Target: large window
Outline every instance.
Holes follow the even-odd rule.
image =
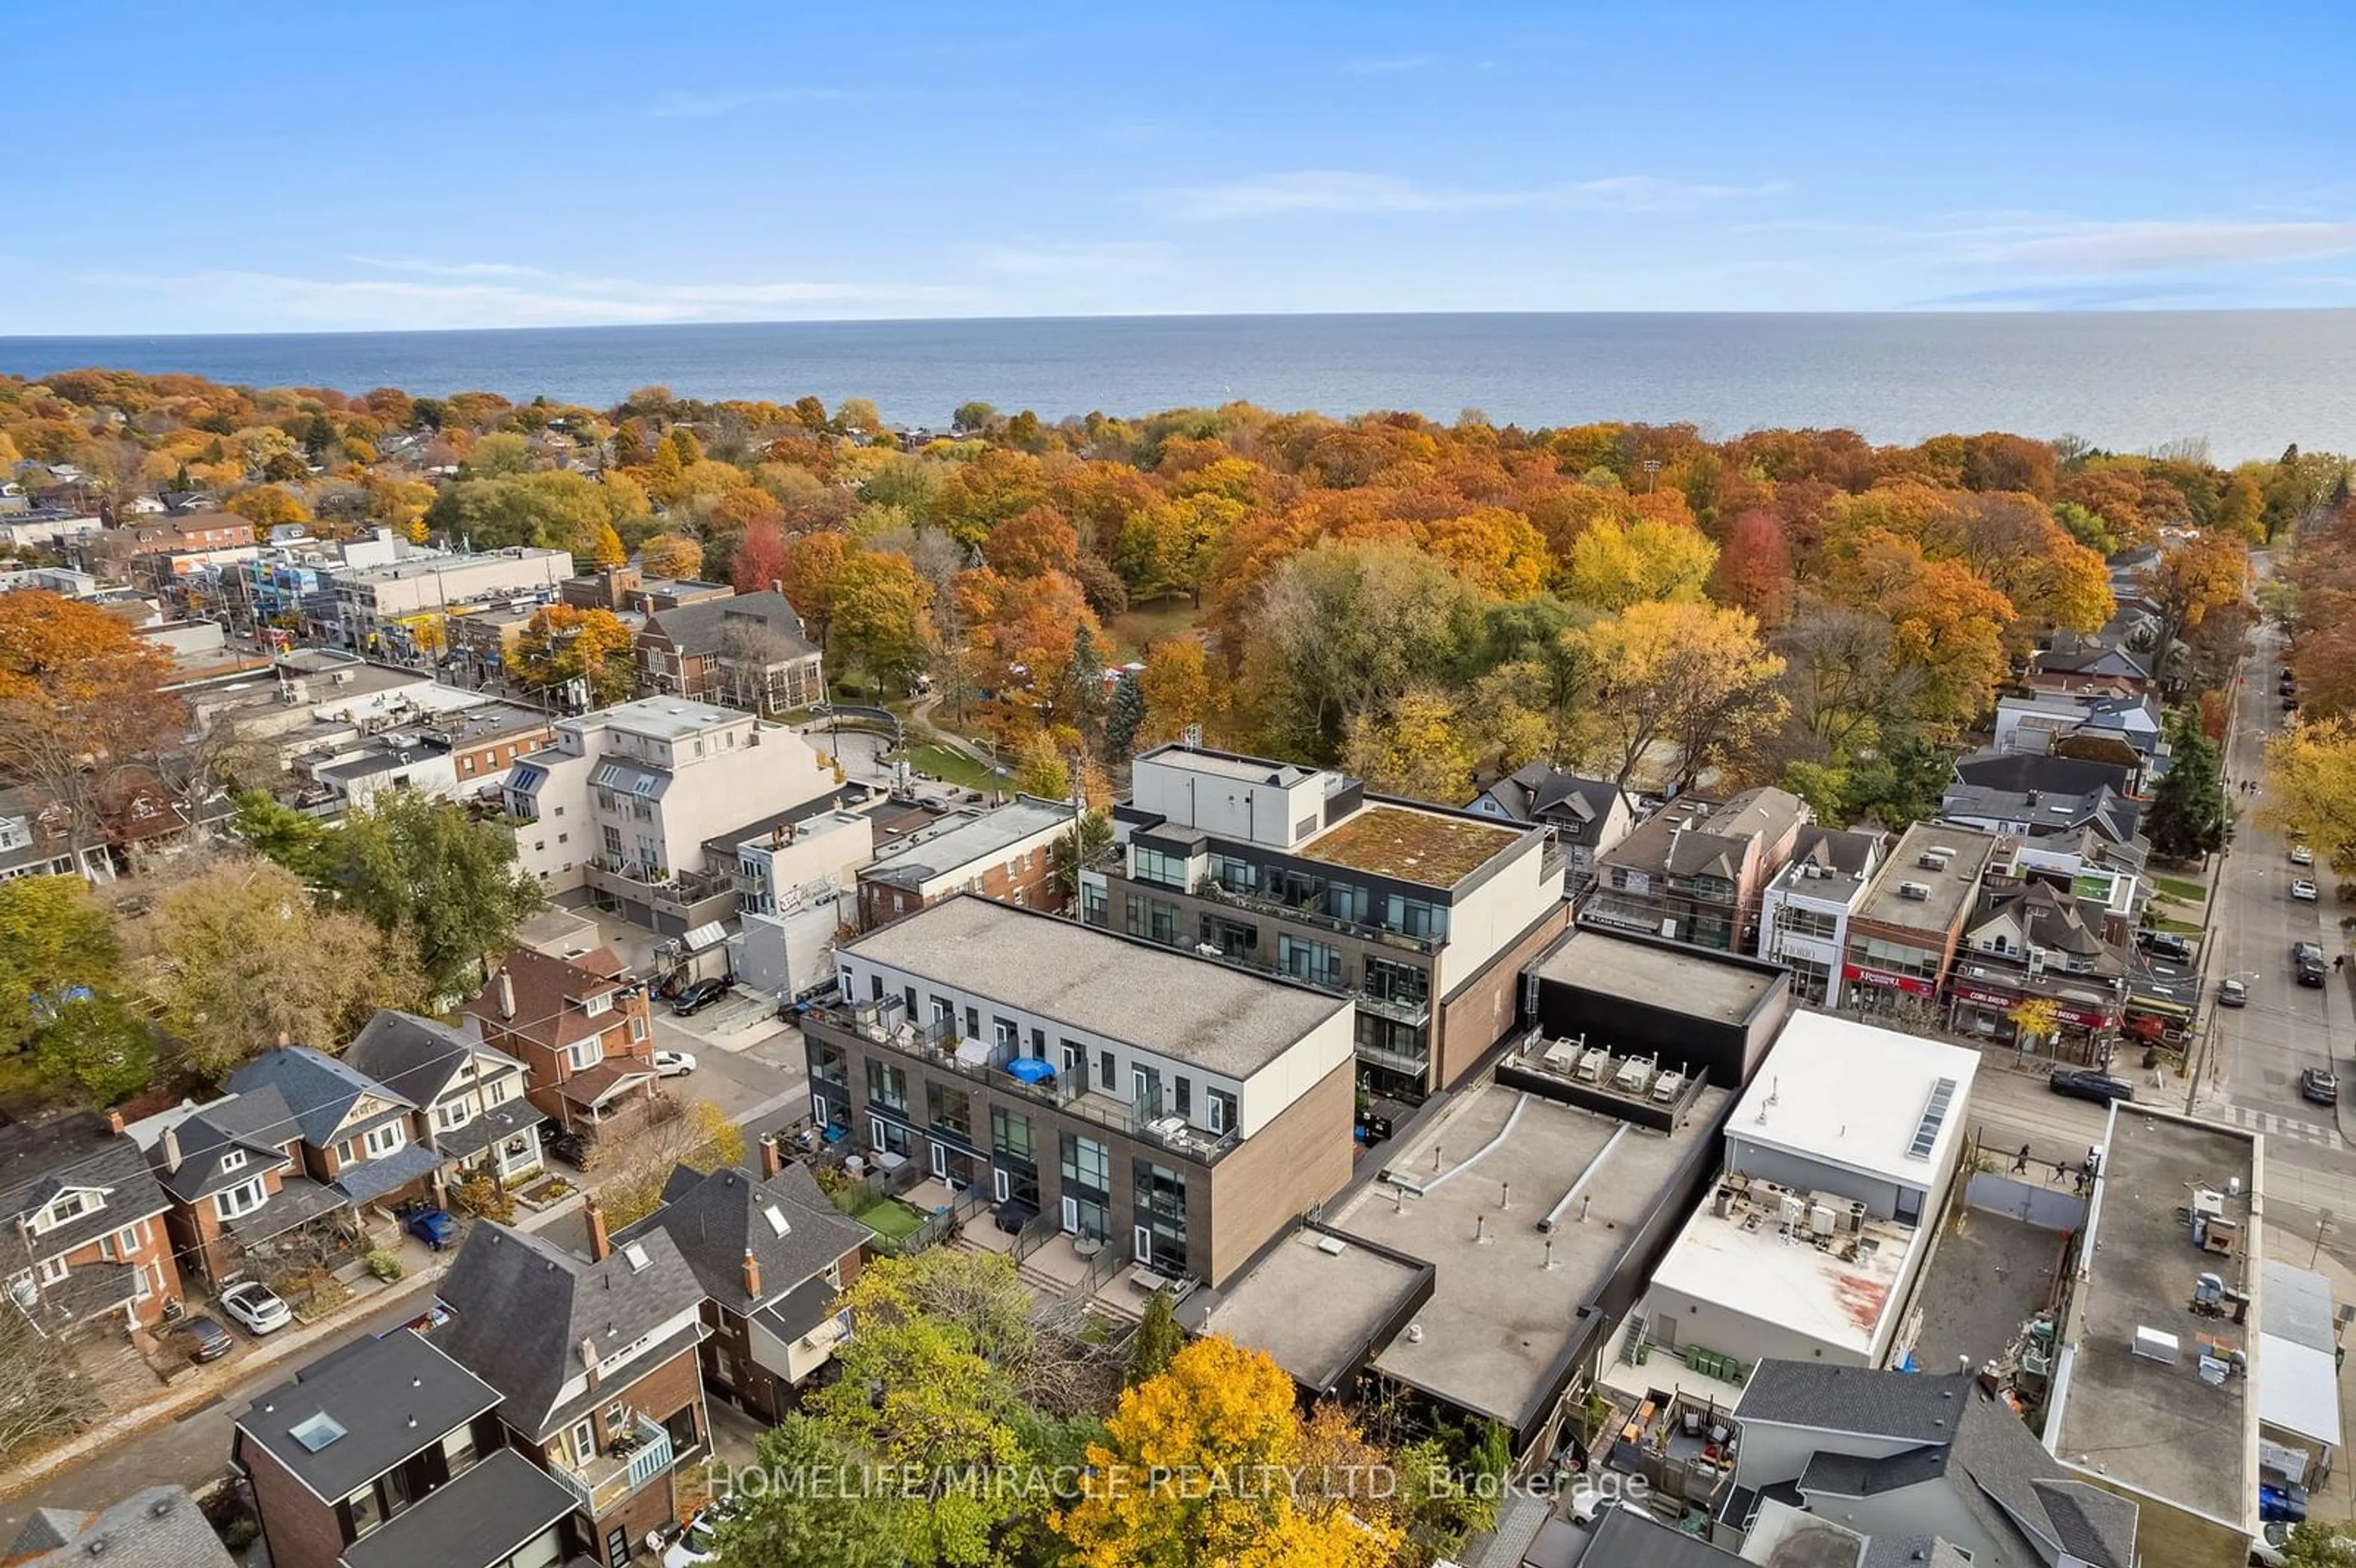
[[[867,1064],[868,1094],[871,1104],[901,1114],[906,1114],[908,1104],[905,1071],[898,1065],[871,1060]]]
[[[569,1046],[566,1052],[568,1064],[572,1071],[580,1072],[598,1065],[604,1060],[604,1048],[601,1037],[593,1037]]]
[[[1369,955],[1364,962],[1364,990],[1370,998],[1405,1008],[1420,1008],[1428,1004],[1430,994],[1430,975],[1426,969]]]
[[[947,1133],[964,1142],[970,1143],[972,1136],[970,1095],[965,1088],[936,1083],[928,1085],[931,1124],[935,1130]]]
[[[1823,940],[1836,939],[1840,933],[1840,919],[1833,913],[1786,902],[1779,905],[1775,923],[1777,930],[1797,936]]]
[[[1134,1163],[1135,1200],[1133,1255],[1141,1264],[1173,1272],[1184,1270],[1187,1237],[1185,1177],[1181,1171],[1141,1160]]]
[[[1444,905],[1395,894],[1388,898],[1384,923],[1387,927],[1410,936],[1437,941],[1445,940],[1448,934],[1448,908]]]
[[[991,1113],[992,1153],[998,1159],[1033,1163],[1036,1157],[1034,1133],[1029,1118],[1001,1106],[992,1106]]]
[[[1127,932],[1133,936],[1147,938],[1164,944],[1176,945],[1179,940],[1179,912],[1175,906],[1162,901],[1130,893],[1126,899]]]
[[[406,1140],[403,1125],[396,1121],[370,1129],[365,1136],[365,1146],[368,1155],[372,1157],[379,1157],[391,1153],[402,1147]]]
[[[1256,891],[1258,884],[1258,868],[1249,861],[1213,853],[1207,862],[1209,878],[1229,892],[1249,894]]]
[[[1080,890],[1081,917],[1084,923],[1099,927],[1108,926],[1108,899],[1107,891],[1099,882],[1083,881]]]
[[[1185,857],[1134,842],[1131,847],[1132,861],[1132,875],[1135,880],[1181,891],[1188,889],[1188,862]]]
[[[218,1217],[224,1221],[232,1221],[259,1210],[267,1200],[263,1180],[259,1177],[214,1195],[214,1204]]]
[[[814,1081],[838,1087],[847,1086],[846,1055],[841,1047],[814,1040],[809,1042],[808,1056],[810,1073]]]
[[[1284,974],[1337,989],[1342,984],[1342,960],[1340,953],[1330,944],[1286,933],[1279,937],[1279,967]]]
[[[1096,1140],[1066,1133],[1061,1136],[1061,1172],[1066,1195],[1086,1195],[1101,1203],[1109,1198],[1109,1157],[1107,1146]]]

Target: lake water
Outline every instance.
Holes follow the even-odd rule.
[[[1693,422],[1720,438],[1758,427],[1848,425],[1878,443],[1909,443],[1937,432],[2005,430],[2044,438],[2069,432],[2121,452],[2201,437],[2218,462],[2276,456],[2285,445],[2356,453],[2356,310],[2340,311],[2093,314],[1294,315],[966,320],[199,336],[0,338],[0,371],[32,376],[83,366],[194,373],[247,384],[328,386],[357,393],[384,384],[430,395],[473,389],[605,406],[648,383],[702,399],[872,398],[888,421],[939,426],[969,399],[1053,418],[1097,410],[1124,414],[1239,399],[1280,410],[1410,409],[1447,421],[1467,407],[1529,427],[1605,420]]]

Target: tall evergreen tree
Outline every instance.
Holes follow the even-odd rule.
[[[2169,770],[2157,784],[2144,827],[2157,853],[2175,859],[2194,859],[2222,848],[2227,837],[2228,819],[2218,749],[2200,729],[2195,710],[2186,708],[2178,709],[2169,725],[2170,755]]]
[[[1145,703],[1141,688],[1134,672],[1125,670],[1111,692],[1104,733],[1106,750],[1113,758],[1130,755],[1145,718]]]
[[[1163,1372],[1185,1339],[1175,1319],[1173,1298],[1167,1290],[1157,1290],[1148,1302],[1131,1344],[1130,1357],[1125,1373],[1125,1386],[1135,1387]]]

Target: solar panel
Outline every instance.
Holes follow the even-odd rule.
[[[1908,1156],[1912,1158],[1927,1159],[1935,1145],[1958,1084],[1954,1079],[1943,1078],[1937,1081],[1918,1125]]]

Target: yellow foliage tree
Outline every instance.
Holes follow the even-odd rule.
[[[1079,1502],[1051,1516],[1051,1523],[1083,1568],[1377,1568],[1390,1560],[1401,1539],[1396,1526],[1354,1513],[1347,1498],[1305,1489],[1325,1478],[1291,1473],[1307,1445],[1290,1378],[1267,1355],[1215,1336],[1179,1349],[1165,1371],[1125,1392],[1099,1445],[1091,1445]]]
[[[2342,878],[2356,873],[2356,720],[2343,719],[2317,723],[2294,723],[2267,742],[2268,793],[2258,816],[2266,826],[2286,834],[2295,829],[2332,871]]]
[[[1784,660],[1763,650],[1754,618],[1745,612],[1692,603],[1644,602],[1630,605],[1618,616],[1563,634],[1564,645],[1590,670],[1603,762],[1624,785],[1656,746],[1665,751],[1673,783],[1689,784],[1705,767],[1738,755],[1782,720],[1785,706],[1774,686],[1784,671]]]
[[[1381,712],[1358,715],[1351,724],[1344,752],[1345,765],[1377,791],[1451,805],[1461,804],[1471,792],[1473,763],[1454,706],[1445,693],[1433,687],[1418,687],[1404,693]]]
[[[1644,602],[1699,602],[1717,561],[1718,547],[1696,528],[1642,517],[1625,524],[1615,518],[1602,517],[1572,541],[1563,578],[1563,592],[1570,599],[1614,613]]]
[[[648,576],[690,580],[697,578],[702,569],[703,549],[698,541],[680,534],[667,532],[648,539],[640,548],[640,564]]]
[[[601,706],[627,699],[636,680],[632,664],[633,640],[629,627],[608,610],[558,603],[535,612],[518,638],[515,675],[525,684],[540,689],[558,686],[577,677],[586,678],[594,704]]]
[[[1544,588],[1554,565],[1542,535],[1524,514],[1498,507],[1483,507],[1460,517],[1446,518],[1426,525],[1421,531],[1424,545],[1449,564],[1461,579],[1490,593],[1509,600],[1526,599]],[[1656,524],[1638,523],[1638,528],[1657,528]]]
[[[1188,725],[1206,723],[1211,714],[1213,692],[1203,645],[1192,637],[1180,637],[1155,644],[1149,649],[1139,682],[1146,710],[1135,742],[1140,747],[1180,738]]]

